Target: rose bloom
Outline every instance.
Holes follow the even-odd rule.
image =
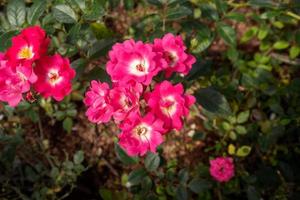
[[[190,95],[184,94],[184,90],[182,84],[180,83],[176,85],[172,85],[170,81],[163,81],[162,83],[156,84],[154,90],[144,95],[151,112],[152,112],[160,119],[164,122],[164,127],[169,130],[174,129],[180,130],[183,124],[182,119],[183,116],[187,116],[189,113],[189,109],[191,105],[195,103],[195,98]]]
[[[43,57],[37,61],[34,69],[35,73],[38,77],[37,81],[33,84],[36,91],[40,93],[44,98],[53,97],[56,101],[61,101],[66,95],[70,94],[72,87],[71,81],[75,76],[75,70],[71,68],[68,58],[64,58],[57,54],[53,56],[47,56]]]
[[[108,122],[111,118],[113,114],[113,108],[110,104],[109,91],[109,85],[106,83],[102,83],[99,81],[92,80],[90,86],[88,90],[85,94],[84,103],[87,107],[86,115],[91,122],[96,123],[104,123]]]
[[[212,177],[216,180],[220,182],[228,182],[234,175],[234,166],[233,159],[230,157],[218,157],[210,161],[210,168],[209,170]]]
[[[161,55],[164,60],[164,64],[161,66],[165,69],[166,73],[166,77],[170,77],[171,76],[173,72],[176,72],[186,75],[188,74],[192,67],[192,66],[196,61],[195,57],[191,55],[186,53],[186,46],[185,46],[181,36],[174,36],[173,34],[169,33],[168,33],[161,39],[159,38],[154,40],[153,49],[154,52]]]
[[[111,104],[114,110],[113,113],[114,120],[118,123],[125,119],[128,115],[134,112],[138,114],[140,113],[139,106],[139,102],[142,89],[140,84],[132,82],[129,82],[125,84],[114,84],[114,86],[110,91],[109,93],[110,99]]]
[[[119,143],[122,148],[126,151],[129,156],[145,155],[148,151],[155,152],[158,145],[160,145],[163,141],[162,133],[166,132],[163,127],[163,122],[155,117],[152,113],[148,113],[143,119],[140,115],[133,113],[123,124],[121,127],[122,131],[119,137]]]
[[[30,83],[34,83],[35,82],[37,78],[33,72],[32,67],[26,63],[22,64],[23,65],[19,64],[17,66],[13,67],[11,65],[5,58],[4,54],[0,53],[0,100],[8,103],[9,105],[13,107],[17,106],[22,99],[23,99],[22,94],[30,90]]]
[[[47,49],[50,42],[50,39],[46,37],[46,34],[44,30],[38,26],[31,26],[33,27],[24,28],[20,34],[12,38],[12,46],[8,49],[6,54],[9,61],[13,63],[14,64],[21,62],[29,62],[31,63],[47,53]]]
[[[130,80],[134,80],[145,85],[149,85],[152,79],[152,77],[156,75],[161,69],[157,64],[155,60],[157,55],[152,51],[152,45],[144,43],[140,41],[136,42],[132,40],[127,40],[122,43],[118,43],[114,45],[109,53],[109,57],[110,59],[107,64],[107,69],[106,67],[108,73],[111,77],[113,82],[126,82]]]

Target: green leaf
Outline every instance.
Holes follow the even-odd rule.
[[[249,3],[251,5],[261,7],[269,8],[273,8],[277,6],[277,5],[274,1],[270,0],[250,0]]]
[[[117,156],[120,161],[127,165],[134,164],[138,163],[139,162],[139,158],[137,157],[132,157],[128,156],[124,150],[116,143],[115,144],[115,151]]]
[[[37,111],[33,110],[35,109],[31,109],[26,112],[26,113],[28,116],[32,121],[32,122],[37,123],[39,119],[39,115],[38,115]]]
[[[256,36],[258,29],[257,27],[253,27],[249,29],[243,34],[243,35],[241,39],[241,43],[243,43],[247,42]]]
[[[214,0],[216,6],[218,11],[222,13],[225,13],[228,7],[226,1],[222,0]]]
[[[186,187],[182,186],[184,185],[179,185],[176,191],[176,194],[175,199],[178,200],[186,200],[188,199],[188,195]]]
[[[145,160],[145,166],[148,171],[155,171],[158,167],[160,163],[160,158],[158,154],[154,154],[149,152],[146,157]]]
[[[105,38],[107,39],[103,39],[94,43],[92,47],[89,49],[88,53],[88,57],[91,59],[97,59],[101,56],[102,56],[106,55],[109,50],[115,42],[115,39],[109,38]]]
[[[78,150],[74,156],[73,160],[75,164],[81,164],[83,162],[84,158],[84,152],[81,150],[79,150],[79,152]]]
[[[189,16],[190,15],[193,13],[192,10],[187,7],[183,6],[178,7],[172,8],[168,10],[166,18],[169,20],[174,20]]]
[[[100,67],[94,67],[85,77],[88,81],[95,80],[100,80],[104,82],[110,83],[111,81],[110,77],[107,72],[107,71]]]
[[[1,33],[2,35],[5,31],[3,30],[8,30],[10,29],[10,25],[6,17],[6,12],[5,14],[0,12],[0,22],[1,26],[0,27]]]
[[[96,0],[91,4],[91,6],[85,9],[84,12],[83,18],[88,21],[95,21],[101,19],[101,18],[105,13],[105,11],[103,7],[103,3],[100,2],[102,1]]]
[[[292,46],[289,51],[289,55],[291,59],[294,59],[298,57],[300,53],[300,47],[296,46]]]
[[[88,63],[88,61],[86,59],[80,58],[76,60],[74,60],[71,64],[72,68],[75,69],[76,73],[76,76],[74,81],[81,77],[81,76],[84,72],[85,68]]]
[[[223,121],[221,125],[222,129],[224,129],[226,131],[228,131],[232,129],[232,127],[230,123],[224,121],[224,123]]]
[[[239,51],[235,48],[228,48],[228,49],[226,53],[227,57],[233,62],[235,63],[239,57]]]
[[[210,112],[219,116],[227,116],[231,114],[231,109],[226,99],[222,94],[217,91],[210,88],[200,89],[196,94],[196,98],[198,103],[205,109]]]
[[[281,40],[276,42],[275,42],[273,46],[273,48],[279,50],[286,49],[289,45],[290,44],[286,41]]]
[[[161,0],[147,0],[148,3],[156,6],[162,6],[162,4]]]
[[[202,179],[195,178],[191,180],[188,185],[188,188],[195,193],[199,194],[206,191],[212,187],[211,181],[210,183],[209,181]]]
[[[53,180],[56,180],[59,175],[59,169],[57,167],[53,167],[51,170],[50,175]]]
[[[300,47],[300,30],[298,30],[295,34],[294,38],[295,36],[295,41]]]
[[[259,40],[262,40],[268,35],[269,29],[264,26],[265,27],[260,27],[258,32],[258,36],[257,36]]]
[[[61,4],[54,6],[52,10],[54,16],[56,20],[62,23],[76,23],[77,19],[76,15],[72,8],[69,6],[64,4]]]
[[[247,133],[247,131],[245,127],[240,125],[237,125],[235,128],[236,132],[239,134],[243,135]]]
[[[240,22],[244,22],[246,19],[245,15],[241,13],[235,12],[230,12],[229,14],[228,12],[225,16],[226,18],[234,20]]]
[[[67,37],[67,41],[72,44],[76,44],[78,40],[80,37],[81,24],[77,23],[78,24],[73,25],[71,29],[69,31]]]
[[[236,33],[234,29],[230,26],[223,23],[218,23],[217,26],[217,31],[218,33],[221,37],[228,45],[232,46],[236,46]]]
[[[206,25],[202,24],[197,24],[197,33],[196,37],[191,40],[191,44],[190,48],[192,52],[196,54],[201,52],[208,48],[211,44],[214,38],[211,31],[210,30]]]
[[[200,15],[204,18],[206,18],[210,20],[217,21],[219,20],[219,16],[217,11],[213,4],[205,3],[203,5],[202,3],[200,7],[201,9],[202,15]]]
[[[46,8],[46,3],[43,1],[38,0],[34,1],[33,5],[28,9],[27,14],[27,22],[31,25],[32,25],[36,24],[37,20],[42,16]]]
[[[191,44],[194,46],[192,50],[193,53],[195,54],[199,53],[203,51],[209,47],[213,41],[214,38],[212,37],[207,37],[205,38],[201,38],[201,40],[198,40],[195,38],[194,37],[191,41]],[[193,43],[194,41],[194,44],[192,44]]]
[[[113,196],[111,191],[107,189],[103,188],[102,187],[99,191],[100,194],[102,199],[105,200],[113,200]]]
[[[233,144],[229,144],[227,150],[228,154],[230,155],[234,155],[236,150],[235,146]]]
[[[7,6],[7,13],[6,11],[7,18],[9,22],[12,26],[19,26],[19,27],[23,25],[25,21],[26,13],[26,9],[25,4],[23,0],[10,0]]]
[[[94,34],[98,40],[105,38],[111,37],[113,34],[113,32],[109,29],[108,29],[104,23],[100,23],[94,22],[96,23],[91,23],[91,25],[90,26]]]
[[[179,182],[182,184],[186,184],[187,180],[188,182],[189,177],[189,173],[187,169],[181,169],[178,174]]]
[[[200,77],[200,76],[204,76],[208,74],[209,74],[210,70],[211,70],[212,62],[211,60],[197,59],[195,60],[197,60],[195,64],[193,64],[191,71],[189,73],[185,78],[186,79],[190,81],[190,80],[194,80]]]
[[[245,157],[250,154],[251,151],[251,147],[249,146],[243,146],[239,148],[238,149],[236,153],[237,156],[241,157]]]
[[[69,117],[65,118],[63,122],[63,126],[64,130],[65,130],[69,133],[71,133],[72,128],[73,124],[73,120]]]
[[[261,198],[259,194],[255,188],[256,187],[250,186],[248,186],[247,191],[247,196],[248,200],[260,200]]]
[[[152,181],[150,177],[148,176],[147,176],[143,178],[141,185],[142,191],[143,193],[147,193],[151,190],[152,186]]]
[[[234,131],[230,131],[229,134],[229,138],[233,140],[236,140],[237,138],[237,136],[235,132]]]
[[[143,168],[139,168],[141,169],[137,169],[131,172],[128,176],[128,182],[130,186],[132,186],[140,184],[142,180],[146,177],[147,173]]]
[[[10,46],[11,46],[11,38],[16,35],[17,35],[18,32],[16,31],[8,31],[10,32],[3,33],[0,37],[0,51],[3,52]]]
[[[247,111],[241,112],[238,114],[237,119],[237,123],[241,124],[242,123],[246,122],[248,120],[250,113],[250,112],[248,109]]]
[[[72,2],[76,4],[83,12],[86,7],[86,2],[81,0],[72,0]]]

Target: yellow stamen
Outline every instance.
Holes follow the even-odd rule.
[[[25,46],[27,47],[24,47],[19,51],[18,56],[19,59],[31,59],[34,55],[34,53],[32,51],[32,47]]]

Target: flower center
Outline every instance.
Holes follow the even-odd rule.
[[[140,140],[144,142],[149,142],[150,138],[150,136],[151,128],[145,124],[142,123],[138,125],[134,128],[134,133],[136,137]]]
[[[172,116],[176,111],[176,103],[173,97],[171,96],[167,96],[169,97],[164,98],[162,104],[161,103],[161,108],[163,113],[168,116]]]
[[[147,131],[147,128],[143,127],[138,127],[136,128],[136,132],[139,136],[143,136],[146,135]]]
[[[175,66],[176,62],[177,62],[178,58],[175,52],[169,51],[165,51],[164,54],[164,56],[167,61],[170,65],[171,67]]]
[[[21,81],[25,82],[23,81],[27,81],[27,77],[22,73],[18,71],[17,72],[18,77],[22,80]]]
[[[125,98],[124,103],[127,107],[128,108],[130,108],[132,105],[132,103],[130,99],[129,98]]]
[[[145,72],[145,68],[143,64],[139,63],[141,64],[137,64],[136,67],[136,69],[141,72]]]
[[[224,173],[225,170],[223,166],[221,167],[220,167],[219,171],[220,173]]]
[[[58,71],[50,71],[48,74],[48,80],[51,85],[55,85],[61,81],[62,79],[62,77],[60,77]]]
[[[18,56],[19,59],[29,59],[33,58],[34,54],[32,50],[32,47],[24,46],[26,47],[24,47],[19,51]]]
[[[147,59],[143,58],[144,59],[137,59],[132,61],[129,65],[129,69],[128,69],[130,74],[137,76],[144,76],[148,74],[149,63]]]

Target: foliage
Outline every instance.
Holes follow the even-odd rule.
[[[152,41],[168,32],[182,35],[189,49],[197,58],[197,62],[187,77],[174,76],[169,79],[174,83],[181,82],[197,97],[197,103],[192,109],[192,113],[181,133],[174,132],[174,137],[179,134],[182,138],[178,142],[187,152],[184,156],[170,157],[172,149],[160,148],[157,154],[148,154],[143,158],[130,157],[115,143],[109,151],[115,151],[114,157],[119,161],[114,161],[117,171],[112,182],[116,185],[106,184],[97,185],[95,198],[110,199],[247,199],[299,199],[300,195],[299,157],[300,83],[299,75],[300,57],[300,4],[298,0],[263,0],[235,1],[213,0],[84,0],[68,0],[26,1],[13,0],[1,3],[0,20],[0,51],[5,51],[10,45],[11,38],[20,32],[21,28],[37,24],[46,30],[52,41],[49,52],[58,52],[64,56],[70,58],[72,67],[77,71],[71,94],[59,103],[49,99],[38,99],[33,103],[23,102],[15,109],[1,103],[0,140],[0,165],[1,195],[9,199],[66,199],[78,186],[78,178],[88,168],[96,165],[92,159],[88,160],[82,146],[76,146],[77,150],[69,150],[67,145],[57,153],[51,149],[56,145],[54,137],[77,134],[76,129],[81,120],[80,113],[84,112],[82,103],[83,95],[90,80],[97,79],[109,83],[109,78],[105,71],[106,55],[114,43],[129,38],[146,41]],[[235,176],[230,182],[219,184],[209,174],[209,160],[218,156],[232,156],[235,164]],[[102,155],[96,158],[97,164],[110,162]],[[115,132],[114,128],[106,127],[100,134],[105,138],[105,132]],[[94,126],[95,132],[99,133],[98,126]],[[111,164],[106,164],[112,172]]]

